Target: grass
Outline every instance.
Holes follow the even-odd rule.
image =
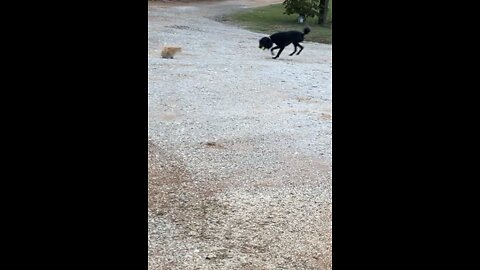
[[[228,15],[223,18],[223,20],[229,21],[255,32],[272,34],[278,31],[297,30],[302,31],[304,26],[296,21],[299,14],[288,15],[284,14],[284,8],[282,4],[274,4],[268,6],[257,8],[249,9]],[[331,27],[332,23],[332,10],[331,6],[332,0],[329,0],[329,12],[327,22],[327,27],[323,27],[317,24],[318,17],[309,17],[305,24],[311,28],[311,32],[305,36],[305,40],[315,42],[331,44],[332,42],[332,31]]]

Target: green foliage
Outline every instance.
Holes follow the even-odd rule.
[[[289,15],[293,14],[297,14],[304,17],[306,21],[307,17],[313,17],[317,16],[319,24],[325,25],[330,22],[331,24],[331,0],[284,0],[283,5],[285,9],[284,15],[285,14]],[[328,10],[325,10],[325,5],[328,5]]]
[[[285,9],[284,13],[288,15],[294,14],[298,14],[306,19],[309,17],[314,17],[317,13],[317,9],[318,5],[316,2],[319,0],[286,0],[282,3]]]
[[[223,21],[234,23],[256,32],[264,34],[270,34],[279,31],[283,31],[294,30],[303,31],[304,25],[299,25],[296,20],[297,14],[288,15],[284,14],[285,9],[281,3],[262,7],[250,9],[245,9],[222,17]],[[308,25],[312,31],[304,37],[306,41],[310,41],[331,44],[332,42],[332,28],[313,23]],[[331,24],[331,13],[329,19],[329,24]],[[312,22],[318,18],[314,17]],[[330,8],[329,13],[332,12]]]

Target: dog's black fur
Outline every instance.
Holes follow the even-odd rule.
[[[304,36],[310,32],[310,28],[305,26],[303,33],[298,31],[278,32],[274,34],[269,37],[263,37],[259,42],[259,48],[270,49],[273,56],[274,54],[274,50],[279,48],[278,54],[272,58],[274,59],[278,58],[286,46],[292,43],[295,47],[293,52],[288,55],[292,56],[297,50],[297,45],[300,49],[297,54],[298,56],[304,47],[298,44],[304,40]],[[273,44],[277,45],[272,48]]]

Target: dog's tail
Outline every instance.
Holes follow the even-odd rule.
[[[311,31],[309,27],[305,27],[304,30],[303,34],[304,32],[304,36],[305,35],[309,33]]]

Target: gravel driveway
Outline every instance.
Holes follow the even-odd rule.
[[[149,269],[331,269],[332,213],[331,163],[332,157],[332,45],[303,42],[305,48],[299,56],[288,56],[294,46],[287,47],[278,59],[271,59],[270,52],[258,50],[258,39],[271,33],[258,34],[216,21],[211,18],[242,7],[279,1],[242,1],[171,4],[149,2],[148,71],[149,199],[148,211]],[[159,56],[163,44],[181,46],[184,51],[172,59],[164,59]]]

